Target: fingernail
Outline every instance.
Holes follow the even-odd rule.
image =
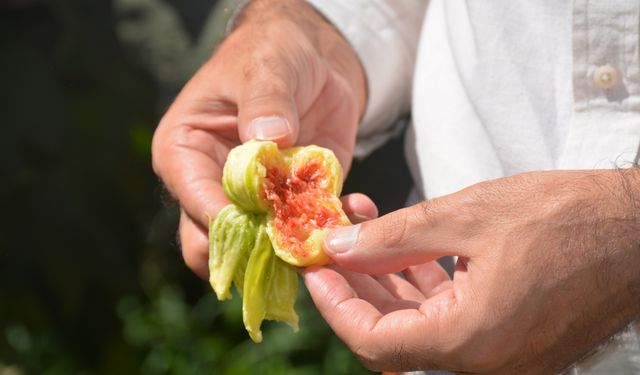
[[[339,227],[331,231],[327,236],[325,240],[325,246],[332,252],[336,254],[344,253],[348,251],[354,247],[357,240],[360,229],[360,224],[352,226],[346,227]]]
[[[288,122],[284,118],[277,116],[270,116],[266,117],[259,117],[253,120],[250,125],[249,130],[253,137],[260,140],[272,140],[281,138],[290,133],[290,128]]]

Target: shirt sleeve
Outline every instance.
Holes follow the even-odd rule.
[[[410,112],[413,73],[421,27],[428,2],[424,0],[348,0],[306,0],[338,28],[354,48],[364,68],[368,86],[368,101],[364,116],[358,131],[358,142],[356,148],[356,157],[363,157],[388,140],[393,133],[398,118]]]

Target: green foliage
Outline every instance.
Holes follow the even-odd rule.
[[[124,323],[123,331],[126,341],[142,353],[141,374],[187,374],[202,373],[233,374],[257,373],[264,374],[357,374],[366,372],[345,346],[331,334],[314,309],[306,291],[300,293],[298,307],[301,313],[301,330],[296,334],[287,325],[266,323],[263,344],[256,344],[249,340],[243,326],[241,312],[241,299],[236,294],[230,301],[218,302],[213,293],[207,293],[192,305],[187,303],[180,289],[172,286],[164,286],[146,303],[135,297],[124,297],[118,305],[118,313]]]
[[[148,157],[151,153],[152,133],[149,126],[143,123],[138,122],[131,125],[129,131],[129,137],[130,143],[132,150],[136,152],[139,156]]]
[[[4,338],[9,347],[14,351],[13,366],[4,366],[0,360],[0,375],[34,373],[52,375],[63,375],[73,373],[84,373],[80,369],[76,359],[57,335],[50,332],[44,332],[35,330],[31,330],[21,323],[14,323],[6,325],[4,333]]]

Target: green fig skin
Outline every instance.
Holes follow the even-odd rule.
[[[226,205],[218,214],[215,220],[210,222],[209,239],[210,246],[209,267],[210,272],[209,281],[219,300],[225,300],[231,298],[230,287],[236,273],[240,267],[243,274],[250,251],[254,245],[257,225],[261,219],[257,216],[247,212],[234,205]]]
[[[316,146],[296,147],[280,151],[274,142],[251,141],[232,149],[229,153],[223,171],[222,183],[225,193],[232,203],[224,207],[210,223],[209,229],[210,255],[209,259],[210,283],[220,301],[231,298],[230,287],[232,283],[243,300],[243,321],[251,339],[257,343],[262,341],[261,323],[265,319],[285,322],[297,332],[299,319],[294,307],[298,285],[297,267],[326,263],[330,260],[323,251],[323,240],[331,227],[349,224],[338,197],[342,187],[342,170],[336,156],[329,150]]]
[[[222,182],[224,191],[227,197],[236,205],[250,212],[259,213],[267,213],[269,206],[264,198],[263,189],[264,179],[267,172],[262,160],[273,160],[279,158],[279,152],[276,144],[272,142],[262,142],[250,141],[231,150],[227,156],[227,160],[223,169],[223,177]]]
[[[275,256],[263,222],[259,227],[255,243],[249,258],[245,274],[243,292],[243,319],[245,327],[253,341],[257,343],[262,342],[262,333],[260,328],[262,321],[266,318],[268,298],[275,272]]]
[[[266,219],[264,215],[255,215],[244,210],[233,204],[224,207],[210,224],[210,282],[219,300],[231,299],[230,287],[232,282],[243,299],[243,321],[252,340],[257,343],[262,342],[261,324],[264,319],[283,321],[297,331],[299,318],[294,308],[298,285],[297,271],[291,266],[275,256],[271,242],[266,232]]]

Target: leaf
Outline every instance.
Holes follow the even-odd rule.
[[[290,265],[278,258],[276,258],[274,269],[274,274],[270,293],[267,299],[268,305],[265,319],[282,321],[292,327],[294,331],[298,331],[298,326],[299,318],[294,308],[297,293],[298,281],[298,276],[296,270]]]
[[[209,264],[210,276],[209,281],[219,300],[231,299],[230,286],[238,269],[245,267],[247,261],[243,261],[254,246],[257,223],[260,218],[230,203],[220,211],[215,219],[210,222],[209,238],[210,248]]]
[[[258,343],[262,341],[262,334],[260,327],[267,314],[268,307],[267,302],[271,289],[274,276],[276,258],[270,241],[266,232],[266,226],[264,217],[258,227],[255,243],[250,255],[247,266],[244,280],[243,297],[243,318],[245,326],[250,336],[254,342]]]

